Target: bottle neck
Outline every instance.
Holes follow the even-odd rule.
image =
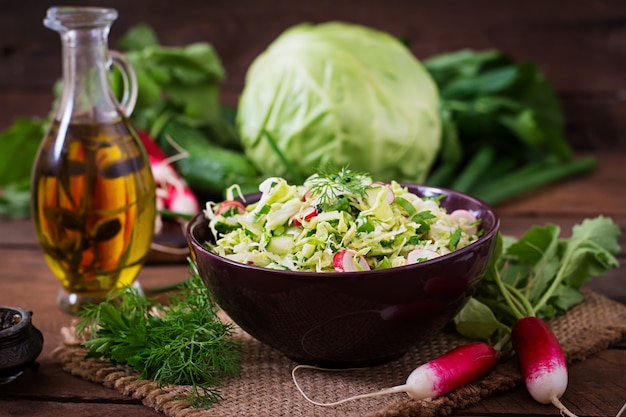
[[[63,78],[63,88],[56,116],[58,120],[67,120],[71,118],[74,122],[95,123],[102,123],[116,120],[121,117],[121,112],[113,98],[109,81],[109,69],[111,62],[108,52],[108,42],[109,26],[75,28],[60,31],[62,44]]]

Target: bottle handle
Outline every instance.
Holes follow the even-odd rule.
[[[111,63],[119,68],[123,82],[123,95],[121,99],[118,103],[125,116],[129,118],[134,108],[137,100],[138,88],[136,74],[132,65],[125,55],[117,51],[109,50],[109,54],[111,58]]]

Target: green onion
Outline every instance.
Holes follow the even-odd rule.
[[[598,161],[593,157],[586,157],[581,159],[568,162],[563,162],[551,164],[542,161],[531,165],[495,180],[491,182],[488,186],[476,189],[473,193],[474,196],[490,204],[495,205],[511,197],[552,183],[561,180],[586,173],[594,169]]]

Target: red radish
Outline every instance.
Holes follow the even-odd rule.
[[[314,207],[310,206],[305,208],[297,215],[293,217],[292,221],[294,225],[299,227],[302,226],[302,222],[305,220],[309,220],[314,217],[318,215],[317,209]]]
[[[440,254],[434,251],[427,249],[422,249],[418,248],[411,251],[407,254],[406,264],[412,264],[417,263],[424,260],[429,260],[440,256]]]
[[[544,404],[553,404],[564,414],[571,416],[576,416],[564,406],[559,400],[566,390],[568,382],[568,372],[565,357],[559,342],[546,322],[538,317],[531,316],[519,319],[513,327],[511,335],[513,346],[517,355],[521,372],[530,395],[538,402]]]
[[[225,200],[217,206],[216,210],[216,214],[218,215],[223,214],[229,210],[234,208],[239,214],[243,214],[245,211],[245,206],[240,202],[236,200]]]
[[[176,160],[186,155],[183,154],[172,157],[168,157],[165,153],[151,137],[149,134],[143,131],[139,131],[138,134],[148,154],[152,172],[157,188],[157,208],[170,210],[170,211],[183,214],[195,214],[199,209],[199,204],[197,198],[188,186],[186,182],[177,172],[171,164]]]
[[[165,153],[148,133],[141,130],[137,132],[148,155],[158,161],[162,160],[167,159],[167,155]]]
[[[313,366],[303,365],[296,366],[292,372],[292,377],[297,388],[304,397],[311,403],[322,406],[334,406],[352,400],[402,392],[406,392],[413,400],[423,400],[438,397],[475,380],[491,371],[496,365],[500,356],[498,351],[488,344],[481,342],[473,342],[456,348],[416,368],[408,377],[405,384],[381,390],[376,392],[357,395],[333,402],[325,403],[315,401],[307,397],[296,381],[295,376],[296,370],[300,368],[321,369]]]
[[[498,362],[499,354],[491,345],[481,342],[474,342],[456,348],[437,358],[417,368],[410,374],[404,387],[407,393],[414,399],[435,398],[477,379],[492,370]]]
[[[349,249],[344,249],[339,251],[334,255],[333,260],[333,264],[335,271],[340,272],[353,272],[357,271],[370,270],[370,268],[367,262],[364,257],[360,256],[356,259],[357,255],[356,251]]]
[[[168,198],[165,201],[166,206],[172,211],[176,213],[196,213],[199,209],[198,202],[196,197],[190,189],[186,187],[171,187]]]

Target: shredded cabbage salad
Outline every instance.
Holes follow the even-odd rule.
[[[385,183],[373,182],[369,175],[343,169],[332,174],[313,174],[301,185],[290,185],[284,178],[270,177],[260,184],[261,197],[257,202],[245,205],[234,198],[239,188],[235,185],[227,190],[227,199],[222,203],[207,202],[205,211],[215,242],[207,242],[208,248],[217,255],[243,263],[272,269],[317,272],[344,272],[395,267],[423,261],[446,254],[470,244],[478,239],[481,233],[479,227],[480,220],[467,210],[456,210],[449,213],[439,204],[444,195],[433,198],[417,196],[397,182]]]

